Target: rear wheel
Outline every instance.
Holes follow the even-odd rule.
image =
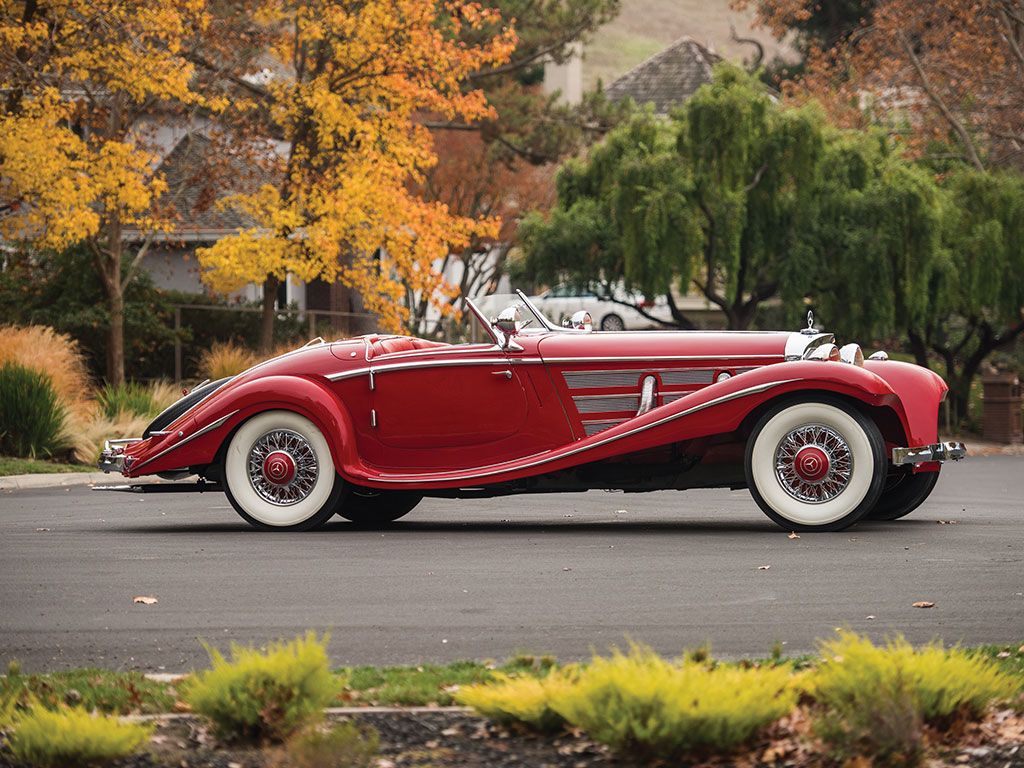
[[[748,483],[752,496],[768,517],[787,530],[818,531],[838,531],[855,523],[877,503],[885,480],[887,464],[882,436],[873,421],[840,400],[823,399],[815,401],[783,404],[766,413],[756,424],[747,446],[745,466]]]
[[[893,521],[908,515],[923,503],[934,489],[939,477],[939,471],[915,473],[909,467],[901,469],[898,473],[889,474],[881,497],[876,505],[867,515],[867,519],[885,521]]]
[[[601,330],[606,331],[623,331],[625,328],[625,324],[622,318],[618,315],[613,313],[603,317],[600,324]]]
[[[247,420],[234,434],[227,449],[224,465],[224,487],[229,501],[241,517],[258,529],[303,531],[318,527],[331,518],[343,490],[343,482],[335,470],[329,446],[321,431],[308,419],[290,411],[267,411]]]
[[[338,516],[356,523],[373,525],[390,523],[406,515],[422,501],[422,495],[413,492],[397,491],[377,491],[359,488],[345,495],[340,501],[336,511]]]

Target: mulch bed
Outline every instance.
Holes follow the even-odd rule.
[[[568,732],[549,738],[498,726],[474,715],[457,712],[371,712],[331,717],[335,720],[349,719],[376,729],[380,736],[379,768],[595,768],[603,766],[626,768],[637,764],[625,757],[612,755],[606,748],[585,738],[583,734]],[[148,753],[118,763],[119,768],[279,768],[288,764],[280,750],[219,744],[198,719],[188,717],[159,723]],[[988,720],[954,736],[933,734],[933,743],[928,768],[1024,768],[1024,717],[1007,713],[994,713]],[[804,730],[800,722],[783,722],[766,735],[761,743],[745,754],[688,763],[693,766],[751,768],[768,767],[813,768],[829,764],[797,734]],[[0,768],[15,768],[4,755],[0,752]],[[869,763],[854,763],[857,768],[868,768]]]

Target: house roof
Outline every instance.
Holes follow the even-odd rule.
[[[722,58],[689,37],[683,37],[617,79],[606,90],[607,96],[615,102],[629,97],[639,104],[653,103],[656,113],[663,114],[693,95],[700,86],[712,80],[712,67]]]
[[[246,161],[238,157],[227,157],[205,134],[193,132],[184,136],[163,159],[157,170],[167,183],[168,189],[159,203],[172,206],[175,223],[172,231],[158,233],[155,240],[165,242],[212,242],[243,229],[253,227],[255,222],[237,211],[217,205],[218,200],[226,195],[249,192],[271,179],[267,173],[255,163]],[[124,235],[127,241],[142,240],[143,234],[135,230],[127,230]]]

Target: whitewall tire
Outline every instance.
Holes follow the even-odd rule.
[[[258,414],[241,425],[231,438],[224,461],[224,486],[229,501],[243,519],[261,530],[309,530],[317,527],[332,517],[343,488],[343,482],[336,472],[329,445],[320,430],[308,419],[294,412],[277,410]]]
[[[769,518],[788,530],[819,531],[842,530],[864,517],[877,503],[885,481],[887,465],[882,437],[874,422],[855,408],[838,399],[823,398],[819,400],[783,403],[765,414],[756,424],[747,446],[745,466],[748,484],[753,498]]]

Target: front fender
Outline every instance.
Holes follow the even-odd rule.
[[[938,411],[947,394],[948,388],[945,382],[939,375],[927,368],[914,364],[890,360],[884,361],[867,360],[864,368],[882,379],[894,390],[906,414],[904,429],[909,446],[928,445],[938,441]]]
[[[318,377],[281,375],[260,377],[229,385],[202,404],[184,420],[175,423],[174,428],[169,434],[155,437],[130,446],[125,473],[130,477],[210,464],[216,460],[217,454],[224,442],[237,426],[257,413],[270,410],[289,410],[308,418],[319,428],[329,443],[337,472],[346,477],[358,462],[351,417],[346,407],[330,388],[327,381]]]

